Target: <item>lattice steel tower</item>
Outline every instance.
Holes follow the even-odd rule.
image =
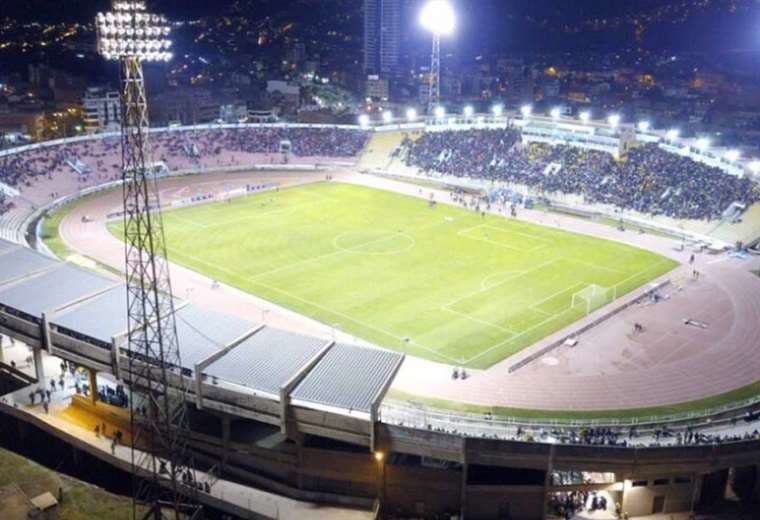
[[[121,140],[128,324],[128,348],[129,360],[125,378],[132,391],[130,406],[132,426],[132,470],[135,477],[133,508],[133,517],[138,517],[138,504],[145,504],[149,511],[145,516],[158,519],[164,514],[175,519],[200,515],[200,509],[194,505],[194,473],[186,444],[189,431],[185,404],[190,381],[182,374],[172,295],[156,176],[160,171],[150,158],[148,109],[142,67],[143,62],[167,61],[171,58],[168,21],[162,16],[147,13],[144,1],[114,1],[112,12],[97,14],[98,50],[106,59],[118,61],[120,66],[121,112]],[[136,402],[138,390],[145,404]]]

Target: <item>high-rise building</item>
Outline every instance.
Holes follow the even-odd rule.
[[[120,127],[120,103],[119,92],[97,87],[91,87],[86,90],[82,103],[84,110],[84,119],[85,129],[88,133],[118,131]]]
[[[402,13],[404,0],[364,0],[364,70],[366,75],[372,74],[389,77],[396,76],[399,72],[402,32]]]

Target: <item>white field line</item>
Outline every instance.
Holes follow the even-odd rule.
[[[444,304],[443,307],[451,307],[464,300],[500,286],[509,281],[511,281],[538,270],[560,260],[555,258],[547,261],[532,268],[524,271],[516,271],[517,275],[508,277],[493,285],[484,290],[483,288],[471,292]],[[481,286],[482,288],[482,281]]]
[[[382,328],[364,322],[342,312],[334,310],[306,299],[300,297],[282,289],[259,282],[253,282],[256,284],[274,291],[278,292],[303,303],[320,309],[324,311],[341,317],[367,328],[372,329],[403,343],[405,338],[398,336]],[[435,349],[426,346],[412,340],[411,344],[430,352],[439,357],[447,360],[454,364],[460,363],[459,361],[446,355],[442,354]]]
[[[556,319],[574,308],[571,306],[566,309],[556,314],[551,315],[546,319],[510,338],[501,341],[463,362],[464,364],[468,364],[477,359],[512,340],[516,339],[552,320]],[[661,261],[644,269],[620,282],[612,287],[615,287],[648,271],[664,263],[666,261]],[[553,297],[570,288],[560,291],[549,297]],[[532,305],[528,308],[531,308],[535,305]]]
[[[499,330],[511,334],[515,336],[516,332],[509,328],[475,317],[447,307],[441,306],[441,310],[446,311],[467,319]]]
[[[461,230],[457,233],[458,235],[471,240],[481,241],[514,251],[526,253],[531,253],[547,247],[549,246],[550,241],[541,237],[535,237],[521,232],[502,229],[487,223],[482,224]],[[542,244],[528,249],[511,246],[507,244],[489,238],[475,237],[469,235],[470,232],[480,228],[487,228],[499,233],[520,235],[542,242]]]

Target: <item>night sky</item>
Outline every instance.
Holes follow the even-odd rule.
[[[480,52],[514,50],[606,50],[618,48],[638,48],[692,51],[755,51],[760,49],[760,0],[453,0],[460,17],[460,26],[453,42],[461,52]],[[355,14],[347,31],[361,32],[361,0],[148,0],[151,10],[165,13],[176,19],[190,19],[205,16],[243,14],[253,20],[268,16],[299,19],[306,23],[310,17],[329,16],[333,10],[348,11]],[[107,9],[110,2],[106,0],[1,0],[0,15],[27,21],[51,22],[60,21],[88,21],[97,11]]]

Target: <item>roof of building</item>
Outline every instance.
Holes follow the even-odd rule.
[[[108,343],[112,337],[125,333],[128,327],[126,285],[120,284],[95,297],[86,300],[64,311],[50,320],[52,324],[61,326],[98,340]]]
[[[68,264],[60,264],[58,267],[0,288],[0,304],[7,306],[36,317],[41,316],[43,312],[55,310],[86,296],[91,295],[115,285],[114,281],[97,274],[74,267]]]
[[[231,315],[211,311],[193,304],[189,304],[176,311],[176,318],[177,334],[180,347],[182,367],[191,368],[195,365],[221,349],[226,347],[245,334],[255,328],[255,324]]]
[[[369,412],[373,402],[394,375],[400,363],[403,359],[403,355],[385,350],[342,344],[336,344],[331,348],[314,368],[295,389],[291,394],[292,399],[353,411]]]
[[[0,241],[0,284],[5,283],[36,272],[56,266],[57,262],[41,254],[24,247],[19,247],[9,242]]]
[[[259,391],[277,395],[281,387],[318,352],[327,344],[324,340],[266,327],[231,350],[204,370],[205,374],[214,376],[229,382],[246,386]]]

